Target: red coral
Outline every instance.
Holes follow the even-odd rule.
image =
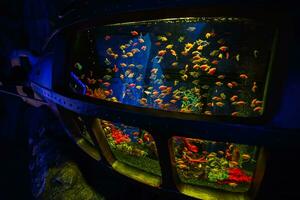
[[[229,177],[225,180],[224,179],[224,183],[234,182],[238,183],[242,183],[242,182],[246,183],[250,183],[252,181],[252,177],[247,175],[239,168],[230,168],[229,167],[228,172]]]
[[[119,144],[123,142],[129,142],[130,140],[129,135],[127,134],[122,134],[124,133],[120,130],[113,128],[112,129],[112,134],[111,134],[116,144]]]

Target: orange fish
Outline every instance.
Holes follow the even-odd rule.
[[[201,45],[197,47],[198,52],[199,51],[203,50],[203,45],[202,47]]]
[[[156,46],[160,46],[161,44],[161,42],[156,42],[155,44]]]
[[[248,76],[245,74],[240,74],[240,78],[244,79],[248,79]]]
[[[238,86],[238,83],[234,81],[231,82],[234,87]]]
[[[133,57],[134,54],[132,52],[128,52],[125,54],[129,57]]]
[[[210,111],[205,111],[204,114],[208,115],[212,115],[212,112]]]
[[[125,63],[120,63],[121,68],[122,67],[126,67],[128,65]]]
[[[244,101],[240,101],[236,102],[236,105],[245,105],[247,103]]]
[[[239,113],[238,112],[235,112],[231,113],[231,116],[238,116]]]
[[[177,101],[178,100],[173,99],[171,100],[170,101],[170,102],[175,104]]]
[[[254,92],[255,94],[257,87],[256,82],[253,82],[253,85],[251,89],[253,93]]]
[[[119,70],[116,65],[114,65],[113,70],[115,73],[119,71]]]
[[[183,51],[180,53],[184,56],[187,56],[188,55],[188,51]]]
[[[135,36],[139,35],[137,31],[131,31],[131,35],[134,36]]]
[[[146,104],[147,103],[147,99],[145,98],[141,98],[140,101],[141,104]]]
[[[205,65],[201,65],[200,68],[201,70],[206,71],[210,68],[207,64],[203,64]]]
[[[188,101],[188,97],[184,96],[182,99],[182,100],[187,101]]]
[[[207,103],[208,108],[209,107],[212,107],[213,105],[213,103]]]
[[[211,68],[210,70],[209,68],[208,74],[210,75],[214,75],[216,71],[216,68]]]
[[[263,108],[261,107],[256,107],[252,110],[255,112],[259,112],[262,111]]]
[[[211,63],[214,65],[217,65],[218,63],[218,61],[217,60],[213,60]]]
[[[221,101],[223,99],[217,96],[215,96],[211,99],[217,101]]]
[[[227,85],[229,88],[233,88],[233,84],[231,83],[227,83]]]
[[[154,103],[160,104],[164,101],[161,99],[157,99],[153,101],[156,102]]]
[[[175,56],[176,58],[177,54],[176,51],[172,49],[170,51],[171,55]]]
[[[224,52],[228,50],[228,47],[224,46],[222,46],[218,49]]]
[[[166,88],[168,87],[163,85],[158,88],[161,90],[163,90],[168,89]]]
[[[104,90],[104,94],[107,96],[108,96],[112,93],[111,92],[106,90],[105,92]]]
[[[153,91],[152,95],[153,94],[155,96],[156,96],[160,93],[157,91]]]
[[[202,58],[198,55],[195,56],[194,55],[192,59],[195,60],[200,60]]]
[[[219,107],[223,107],[224,105],[224,103],[220,102],[216,102],[216,105]]]
[[[139,136],[139,132],[133,132],[133,134],[132,132],[133,136]]]
[[[166,50],[161,50],[158,52],[158,56],[164,56],[166,54]]]
[[[195,64],[193,67],[193,69],[197,70],[201,68],[200,67],[198,64]]]
[[[232,102],[237,100],[239,98],[237,97],[239,96],[235,95],[230,98],[230,99]]]

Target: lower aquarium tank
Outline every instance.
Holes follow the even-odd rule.
[[[239,144],[224,142],[218,142],[206,140],[181,137],[173,137],[171,141],[172,145],[173,159],[177,174],[180,182],[198,186],[202,186],[234,192],[247,192],[252,185],[254,173],[256,169],[257,157],[258,151],[257,147]]]
[[[161,172],[157,150],[155,142],[151,134],[145,130],[135,127],[125,125],[125,124],[101,120],[101,126],[103,130],[104,138],[107,142],[110,152],[105,149],[108,155],[113,157],[111,164],[116,167],[115,169],[121,173],[137,180],[153,186],[160,186]],[[117,165],[115,161],[119,161]]]
[[[244,18],[196,17],[163,19],[102,25],[78,31],[71,40],[70,77],[70,85],[73,91],[78,94],[138,107],[144,107],[170,111],[192,113],[203,115],[219,115],[237,117],[256,117],[263,114],[267,80],[269,69],[274,32],[270,25]]]

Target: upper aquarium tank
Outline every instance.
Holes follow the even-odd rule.
[[[70,54],[70,87],[75,93],[101,99],[139,107],[146,107],[155,109],[204,115],[217,115],[239,117],[256,117],[262,115],[264,110],[266,87],[274,35],[274,30],[267,25],[250,19],[209,17],[193,18],[189,17],[111,24],[92,27],[78,31],[72,41],[72,46]]]

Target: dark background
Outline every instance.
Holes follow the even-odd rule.
[[[31,185],[29,167],[30,151],[28,147],[29,136],[35,130],[40,127],[38,124],[46,121],[53,125],[52,130],[64,133],[62,129],[53,115],[45,108],[35,108],[31,107],[25,103],[19,98],[6,95],[0,93],[0,150],[1,154],[0,171],[0,199],[33,199],[31,192]],[[38,53],[41,49],[47,38],[50,34],[60,22],[57,16],[64,13],[70,3],[75,2],[73,5],[85,5],[76,1],[68,0],[5,0],[0,2],[0,81],[6,84],[14,83],[15,78],[11,78],[14,71],[10,64],[10,56],[15,49],[26,49]],[[259,199],[299,199],[298,189],[299,183],[299,147],[294,146],[287,149],[283,149],[280,146],[269,149],[270,153],[267,163],[267,168],[264,180],[259,195]],[[297,7],[293,1],[283,1],[279,2],[269,1],[196,1],[183,1],[179,0],[167,1],[158,0],[150,1],[132,1],[110,0],[109,2],[105,2],[101,5],[104,12],[108,12],[112,9],[125,11],[130,10],[147,8],[185,6],[196,2],[205,4],[216,5],[225,5],[232,4],[236,6],[241,6],[254,5],[260,7],[276,7],[280,8],[278,14],[279,16],[286,12],[279,12],[285,10],[290,14],[295,35],[299,34],[299,28],[298,24],[299,16]],[[79,162],[89,171],[92,167],[94,163],[89,161],[71,142],[65,145],[70,145],[74,155],[79,155]],[[128,195],[128,197],[134,193],[141,195],[139,199],[150,199],[133,188],[128,187],[123,188],[123,195]],[[115,192],[113,185],[113,178],[105,177],[104,180],[110,182],[110,188],[107,192]],[[150,198],[154,199],[160,199],[159,194]],[[299,44],[299,39],[296,37],[294,42]],[[86,173],[87,176],[93,176],[93,174]],[[124,183],[118,182],[119,186]],[[99,181],[94,184],[101,184]],[[124,198],[119,197],[119,199],[128,199]]]

